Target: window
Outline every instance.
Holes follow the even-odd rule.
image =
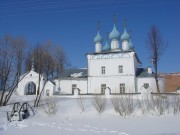
[[[124,66],[120,65],[118,71],[119,69],[119,73],[123,73],[123,67]]]
[[[144,87],[145,89],[149,88],[149,83],[144,83]]]
[[[50,96],[50,90],[48,88],[46,91],[46,96]]]
[[[101,73],[104,74],[105,74],[105,67],[103,67],[105,66],[101,67]]]
[[[105,93],[106,85],[107,84],[101,84],[101,93],[104,94]]]
[[[120,83],[120,93],[125,93],[125,83]]]
[[[72,84],[72,91],[74,91],[77,87],[77,85],[76,84]]]

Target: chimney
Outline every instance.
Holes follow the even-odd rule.
[[[148,74],[152,74],[152,70],[151,67],[146,68],[148,69]]]

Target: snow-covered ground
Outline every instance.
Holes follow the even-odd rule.
[[[129,116],[124,117],[115,112],[111,104],[111,100],[107,99],[106,109],[103,113],[99,114],[96,110],[92,104],[93,99],[86,98],[83,102],[85,108],[86,108],[85,112],[82,111],[76,99],[70,98],[63,98],[61,97],[57,99],[57,111],[55,115],[48,116],[45,112],[43,107],[36,108],[35,111],[36,112],[35,116],[22,121],[7,122],[6,117],[6,111],[10,109],[10,106],[2,107],[0,109],[0,135],[49,135],[105,135],[180,135],[180,127],[179,129],[180,121],[180,116],[167,115],[159,116],[155,116],[151,115],[147,116],[139,115],[139,112],[134,113]]]

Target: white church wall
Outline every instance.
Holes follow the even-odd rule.
[[[81,94],[83,94],[87,93],[87,79],[81,79],[77,78],[75,79],[69,79],[59,80],[55,80],[56,84],[59,84],[60,88],[59,88],[60,90],[60,92],[70,94],[72,94],[72,85],[74,84],[77,86],[75,87],[79,89]],[[58,87],[56,88],[57,90],[58,88]]]
[[[154,77],[143,77],[141,78],[137,78],[137,86],[138,92],[145,93],[149,93],[153,92],[157,93],[157,91],[155,79]],[[163,83],[165,83],[163,79],[159,79],[159,87],[161,92],[164,92],[165,88],[165,84]],[[147,88],[144,88],[144,84],[147,83],[149,84],[149,88],[145,89]]]
[[[19,82],[18,86],[17,91],[19,94],[20,95],[25,95],[25,88],[28,83],[31,82],[35,83],[36,87],[36,92],[37,90],[38,86],[37,88],[38,84],[38,74],[32,71],[31,71]]]
[[[116,76],[112,76],[110,77],[88,77],[88,93],[101,93],[101,84],[106,84],[106,88],[107,86],[111,91],[111,93],[120,93],[120,83],[124,83],[125,85],[125,92],[128,93],[134,93],[135,91],[135,81],[134,76],[126,76],[120,77]]]
[[[48,81],[45,85],[43,95],[46,96],[52,96],[54,91],[54,86],[52,82]]]
[[[31,70],[24,78],[20,81],[16,90],[17,91],[19,95],[26,95],[26,91],[25,91],[28,84],[28,83],[33,82],[35,84],[36,88],[36,94],[37,96],[39,81],[39,74]],[[44,84],[44,79],[46,79],[42,76],[41,75],[40,88],[40,93],[42,89]],[[48,83],[47,86],[48,87],[50,88],[51,86],[50,93],[53,93],[53,85],[52,85]],[[20,76],[23,77],[23,76],[24,75]],[[44,96],[44,91],[43,94]]]
[[[159,78],[158,81],[160,90],[163,94],[165,91],[165,79],[163,78]]]
[[[87,56],[88,58],[88,75],[91,76],[106,76],[129,75],[135,75],[135,69],[134,62],[133,53],[126,53],[124,54],[118,53],[116,54],[107,54],[91,55]],[[123,73],[119,73],[118,70],[119,70],[118,68],[119,66],[123,66]],[[106,67],[105,68],[105,74],[102,74],[101,69],[102,66]]]

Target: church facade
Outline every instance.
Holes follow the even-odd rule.
[[[116,23],[115,21],[113,29],[109,35],[107,33],[106,42],[104,46],[102,44],[102,38],[100,34],[100,30],[98,25],[98,30],[97,34],[94,39],[95,47],[95,52],[86,54],[87,62],[87,68],[81,69],[67,69],[57,78],[53,80],[54,84],[50,82],[44,90],[44,95],[48,95],[47,93],[51,93],[49,95],[53,95],[53,93],[66,94],[71,94],[73,95],[76,90],[80,94],[104,94],[108,92],[110,94],[133,93],[152,92],[157,92],[155,80],[154,75],[150,67],[146,68],[141,68],[141,63],[136,52],[135,51],[131,39],[130,35],[126,29],[126,21],[124,27],[124,31],[121,36],[119,32],[116,27]],[[22,95],[26,89],[28,81],[23,83],[23,80],[21,85],[20,83],[20,88],[18,87],[17,91]],[[159,78],[160,91],[164,92],[165,82],[163,78]],[[110,44],[108,43],[108,39],[110,39]]]
[[[87,60],[87,69],[73,69],[65,70],[63,74],[55,81],[59,84],[59,88],[62,93],[73,93],[74,89],[78,89],[80,93],[85,94],[92,94],[96,93],[103,94],[108,91],[110,93],[128,93],[153,92],[157,92],[157,90],[154,75],[150,67],[146,68],[141,68],[141,63],[136,52],[135,51],[131,39],[130,35],[126,29],[126,21],[124,27],[124,31],[121,36],[116,27],[116,23],[114,21],[114,26],[109,36],[106,37],[106,42],[104,46],[102,44],[102,38],[100,34],[99,25],[97,34],[94,39],[95,47],[95,52],[86,54]],[[160,91],[164,93],[164,86],[165,86],[163,78],[159,78]],[[110,44],[108,43],[108,39],[110,39]]]

